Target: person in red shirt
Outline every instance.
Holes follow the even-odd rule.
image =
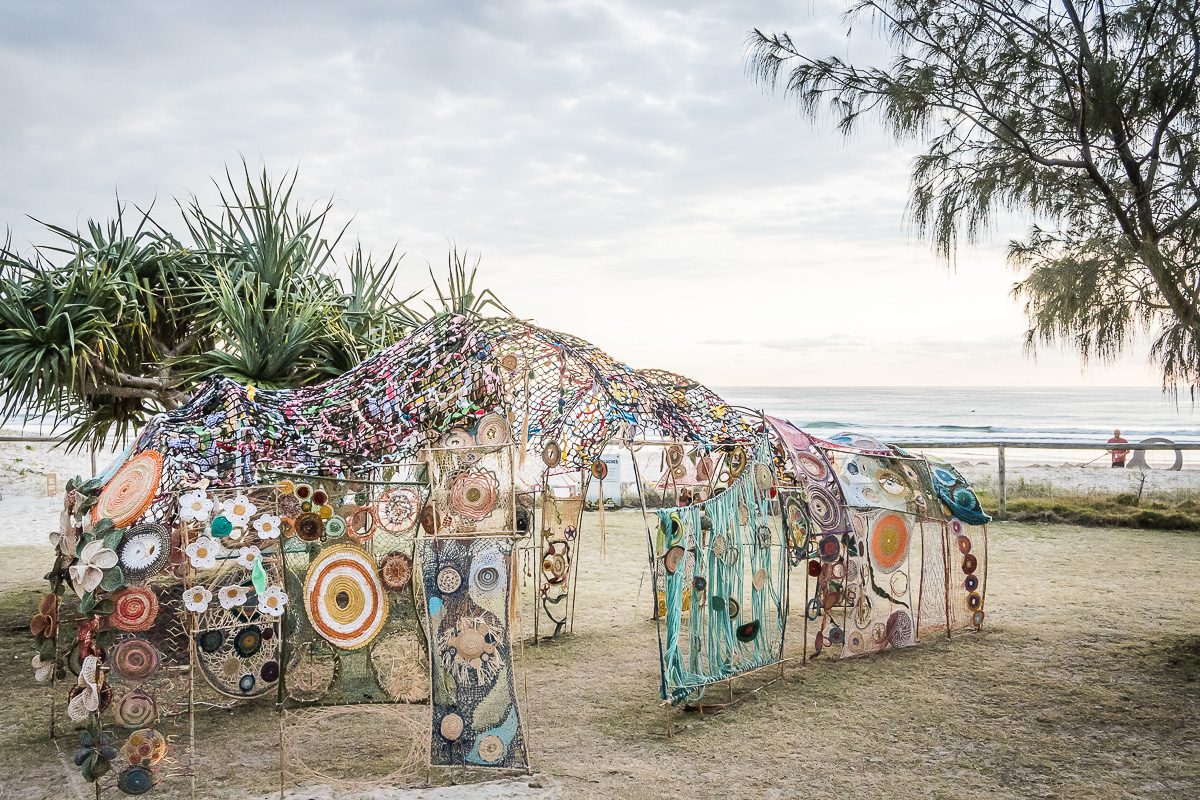
[[[1129,451],[1125,449],[1111,449],[1108,451],[1111,455],[1111,468],[1124,468],[1126,457]],[[1108,440],[1108,444],[1126,444],[1129,442],[1122,437],[1119,429],[1116,429],[1112,438]]]

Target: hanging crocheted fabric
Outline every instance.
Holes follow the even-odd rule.
[[[697,700],[707,685],[778,662],[781,657],[787,610],[786,538],[773,507],[777,493],[769,460],[769,448],[765,440],[756,450],[752,462],[724,493],[700,504],[658,511],[658,538],[652,544],[656,585],[662,588],[665,604],[659,626],[661,681],[661,696],[673,704]]]

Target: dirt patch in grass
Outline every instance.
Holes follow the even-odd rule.
[[[599,560],[593,519],[585,521],[575,634],[559,641],[524,649],[530,752],[545,781],[565,797],[794,797],[811,795],[963,798],[1195,796],[1200,790],[1200,612],[1194,577],[1200,570],[1200,537],[1183,533],[1005,523],[991,526],[987,622],[984,633],[923,640],[918,646],[865,659],[787,664],[782,678],[717,716],[678,715],[683,730],[668,740],[657,697],[658,650],[646,574],[645,533],[639,514],[609,512],[606,561]],[[0,673],[0,749],[6,769],[0,775],[0,798],[70,798],[75,788],[46,737],[44,696],[27,669],[32,650],[22,628],[39,592],[36,576],[6,582],[0,598],[0,658],[11,667]],[[274,712],[267,707],[211,712],[199,720],[205,798],[258,797],[277,787]],[[789,656],[800,655],[800,597],[794,596]],[[19,554],[22,575],[40,576],[46,556],[28,568],[33,552]],[[365,762],[388,744],[364,741],[358,756]],[[763,684],[748,677],[735,682],[739,695]],[[187,796],[160,786],[153,797]],[[13,551],[0,551],[11,570]],[[530,627],[531,599],[523,612]]]

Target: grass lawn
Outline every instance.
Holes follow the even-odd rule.
[[[535,768],[563,797],[798,797],[979,798],[1200,796],[1200,536],[1192,533],[1012,523],[991,526],[986,630],[863,659],[788,664],[784,677],[717,716],[679,715],[683,730],[668,740],[657,700],[657,643],[645,578],[645,539],[640,514],[608,513],[607,560],[600,562],[592,521],[586,520],[574,637],[524,650],[528,691],[527,732]],[[45,695],[28,670],[32,649],[25,625],[41,591],[48,548],[0,548],[0,656],[7,668],[0,672],[0,764],[0,799],[71,798],[81,788],[66,763],[74,743],[62,741],[63,758],[48,739]],[[211,712],[198,717],[200,798],[239,798],[264,796],[278,787],[277,724],[271,708]],[[387,739],[364,740],[350,757],[367,766],[387,752]],[[799,656],[802,602],[795,590],[790,653]],[[164,784],[146,797],[185,797]],[[754,677],[738,681],[738,691],[761,685]]]

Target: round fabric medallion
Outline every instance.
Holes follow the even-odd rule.
[[[507,353],[501,357],[500,364],[504,369],[510,372],[517,370],[520,364],[518,357],[512,353]]]
[[[373,508],[369,506],[359,506],[350,511],[348,517],[345,518],[347,523],[346,532],[351,539],[360,542],[365,542],[373,536],[373,530],[376,523],[376,516]]]
[[[753,574],[752,580],[752,584],[755,590],[761,591],[765,586],[768,578],[768,574],[766,570],[761,568]]]
[[[494,449],[508,442],[509,438],[509,425],[503,416],[497,413],[489,413],[480,419],[476,427],[475,441],[481,448]]]
[[[885,629],[885,637],[890,646],[895,647],[907,645],[913,640],[914,630],[912,617],[906,611],[898,610],[889,615]]]
[[[877,519],[871,529],[869,547],[873,565],[883,573],[894,572],[907,557],[910,534],[908,526],[904,518],[897,514],[884,514]]]
[[[544,444],[541,453],[543,462],[549,467],[556,467],[562,462],[562,453],[560,445],[555,441],[549,441]]]
[[[836,535],[830,534],[825,536],[820,540],[819,547],[819,552],[822,560],[827,563],[831,563],[838,560],[841,553],[841,543],[839,539]]]
[[[805,474],[810,478],[817,481],[825,481],[828,475],[828,470],[826,466],[826,462],[820,457],[810,453],[803,452],[795,453],[795,458],[797,463]]]
[[[505,751],[505,747],[501,739],[497,736],[493,735],[482,737],[478,744],[478,752],[480,759],[486,763],[495,763],[499,761],[503,758]]]
[[[311,563],[304,581],[304,604],[311,624],[315,631],[334,646],[346,650],[358,649],[370,643],[381,630],[387,618],[387,598],[370,555],[358,547],[343,544],[326,548]]]
[[[695,592],[702,593],[707,589],[707,581],[705,577],[701,575],[696,575],[693,580],[693,587]]]
[[[768,548],[772,545],[773,535],[770,527],[766,525],[759,525],[755,531],[755,540],[758,547],[764,549]]]
[[[608,466],[602,459],[596,459],[591,465],[590,470],[592,477],[598,481],[602,481],[608,476]]]
[[[754,620],[738,626],[735,631],[736,636],[739,641],[744,643],[748,643],[754,640],[758,635],[760,628],[760,620]]]
[[[967,597],[967,606],[971,611],[978,610],[982,607],[983,599],[981,595],[977,592],[970,592]]]
[[[421,508],[421,496],[417,489],[409,487],[395,487],[379,496],[376,502],[374,512],[379,525],[385,530],[392,533],[402,533],[411,529],[417,521]]]
[[[311,542],[320,540],[324,532],[324,522],[317,513],[308,512],[302,514],[295,519],[294,525],[297,535],[302,541]]]
[[[119,642],[111,649],[109,654],[113,670],[120,676],[128,680],[137,682],[145,679],[156,671],[159,663],[159,659],[157,651],[150,642],[139,638],[131,638]]]
[[[157,715],[155,698],[141,689],[128,692],[119,699],[113,707],[115,721],[119,726],[130,729],[135,729],[145,727],[153,723]]]
[[[383,585],[390,590],[399,591],[408,587],[412,574],[412,559],[405,553],[397,551],[386,554],[380,561],[380,574]]]
[[[293,493],[296,498],[302,502],[311,501],[314,490],[310,484],[304,483],[295,485]]]
[[[977,568],[977,557],[973,554],[968,554],[963,557],[962,566],[962,570],[964,573],[969,575],[974,573]]]
[[[684,451],[682,446],[678,444],[671,444],[666,451],[666,460],[669,467],[674,468],[681,465],[684,457]]]
[[[490,566],[486,566],[479,569],[475,574],[474,584],[480,591],[489,592],[497,588],[500,582],[500,572],[496,567]]]
[[[808,563],[807,572],[810,577],[818,577],[822,571],[822,565],[820,561],[814,560],[810,560]]]
[[[243,658],[248,658],[258,653],[262,646],[262,635],[260,629],[256,626],[251,625],[241,629],[236,634],[233,643],[234,651]]]
[[[664,565],[668,575],[673,575],[676,571],[682,562],[686,552],[684,548],[680,546],[675,546],[668,549],[664,556]]]
[[[967,576],[963,583],[964,589],[968,592],[973,592],[977,590],[979,585],[979,579],[977,575],[972,574]]]
[[[201,650],[206,653],[214,653],[218,651],[226,641],[226,635],[225,631],[219,630],[207,630],[198,634],[197,641]]]
[[[439,731],[442,737],[450,741],[456,741],[462,733],[464,728],[464,724],[462,719],[458,714],[450,713],[443,717],[439,726]]]
[[[126,580],[134,582],[144,580],[162,571],[168,564],[170,557],[171,533],[165,526],[153,523],[138,524],[128,529],[117,549],[118,560]]]
[[[747,458],[745,450],[739,447],[732,450],[727,457],[726,462],[730,477],[735,478],[739,476],[744,470],[747,463]]]
[[[275,661],[267,661],[262,666],[260,670],[260,675],[264,681],[273,682],[277,680],[279,676],[279,664]]]
[[[132,765],[138,766],[151,767],[160,762],[167,755],[167,741],[161,733],[151,728],[143,728],[133,732],[123,746],[121,750],[121,757],[125,759]]]
[[[152,626],[158,614],[159,604],[157,597],[151,589],[145,586],[129,586],[112,594],[113,610],[109,617],[110,624],[117,629],[132,632],[146,631]]]
[[[498,499],[499,483],[495,475],[489,470],[478,468],[465,470],[454,477],[451,483],[448,502],[450,511],[454,515],[478,522],[490,515],[496,507]]]
[[[754,475],[756,488],[763,492],[768,491],[772,486],[774,482],[770,468],[765,464],[758,463],[754,467]]]
[[[347,530],[346,520],[339,516],[331,516],[325,523],[325,533],[328,538],[338,538],[345,534]]]
[[[727,607],[730,618],[736,618],[740,613],[740,604],[735,598],[729,598]]]
[[[813,521],[821,528],[827,530],[835,528],[841,523],[842,515],[838,502],[830,492],[822,487],[811,485],[807,488],[808,496],[808,507]]]
[[[970,538],[965,535],[957,535],[957,545],[960,552],[965,555],[971,552],[972,544]]]
[[[457,591],[462,585],[462,578],[457,569],[452,566],[447,566],[438,572],[436,579],[436,583],[437,587],[442,594],[451,594]]]
[[[162,470],[162,455],[155,450],[146,450],[128,460],[105,486],[92,510],[92,522],[106,518],[111,519],[116,528],[126,527],[143,514],[153,501],[158,489]]]
[[[447,449],[461,449],[473,447],[475,444],[475,439],[467,431],[460,428],[452,428],[443,435],[440,441],[440,447]]]
[[[154,785],[152,773],[144,767],[138,766],[133,766],[125,769],[119,774],[117,782],[118,789],[126,795],[136,796],[147,793]]]

